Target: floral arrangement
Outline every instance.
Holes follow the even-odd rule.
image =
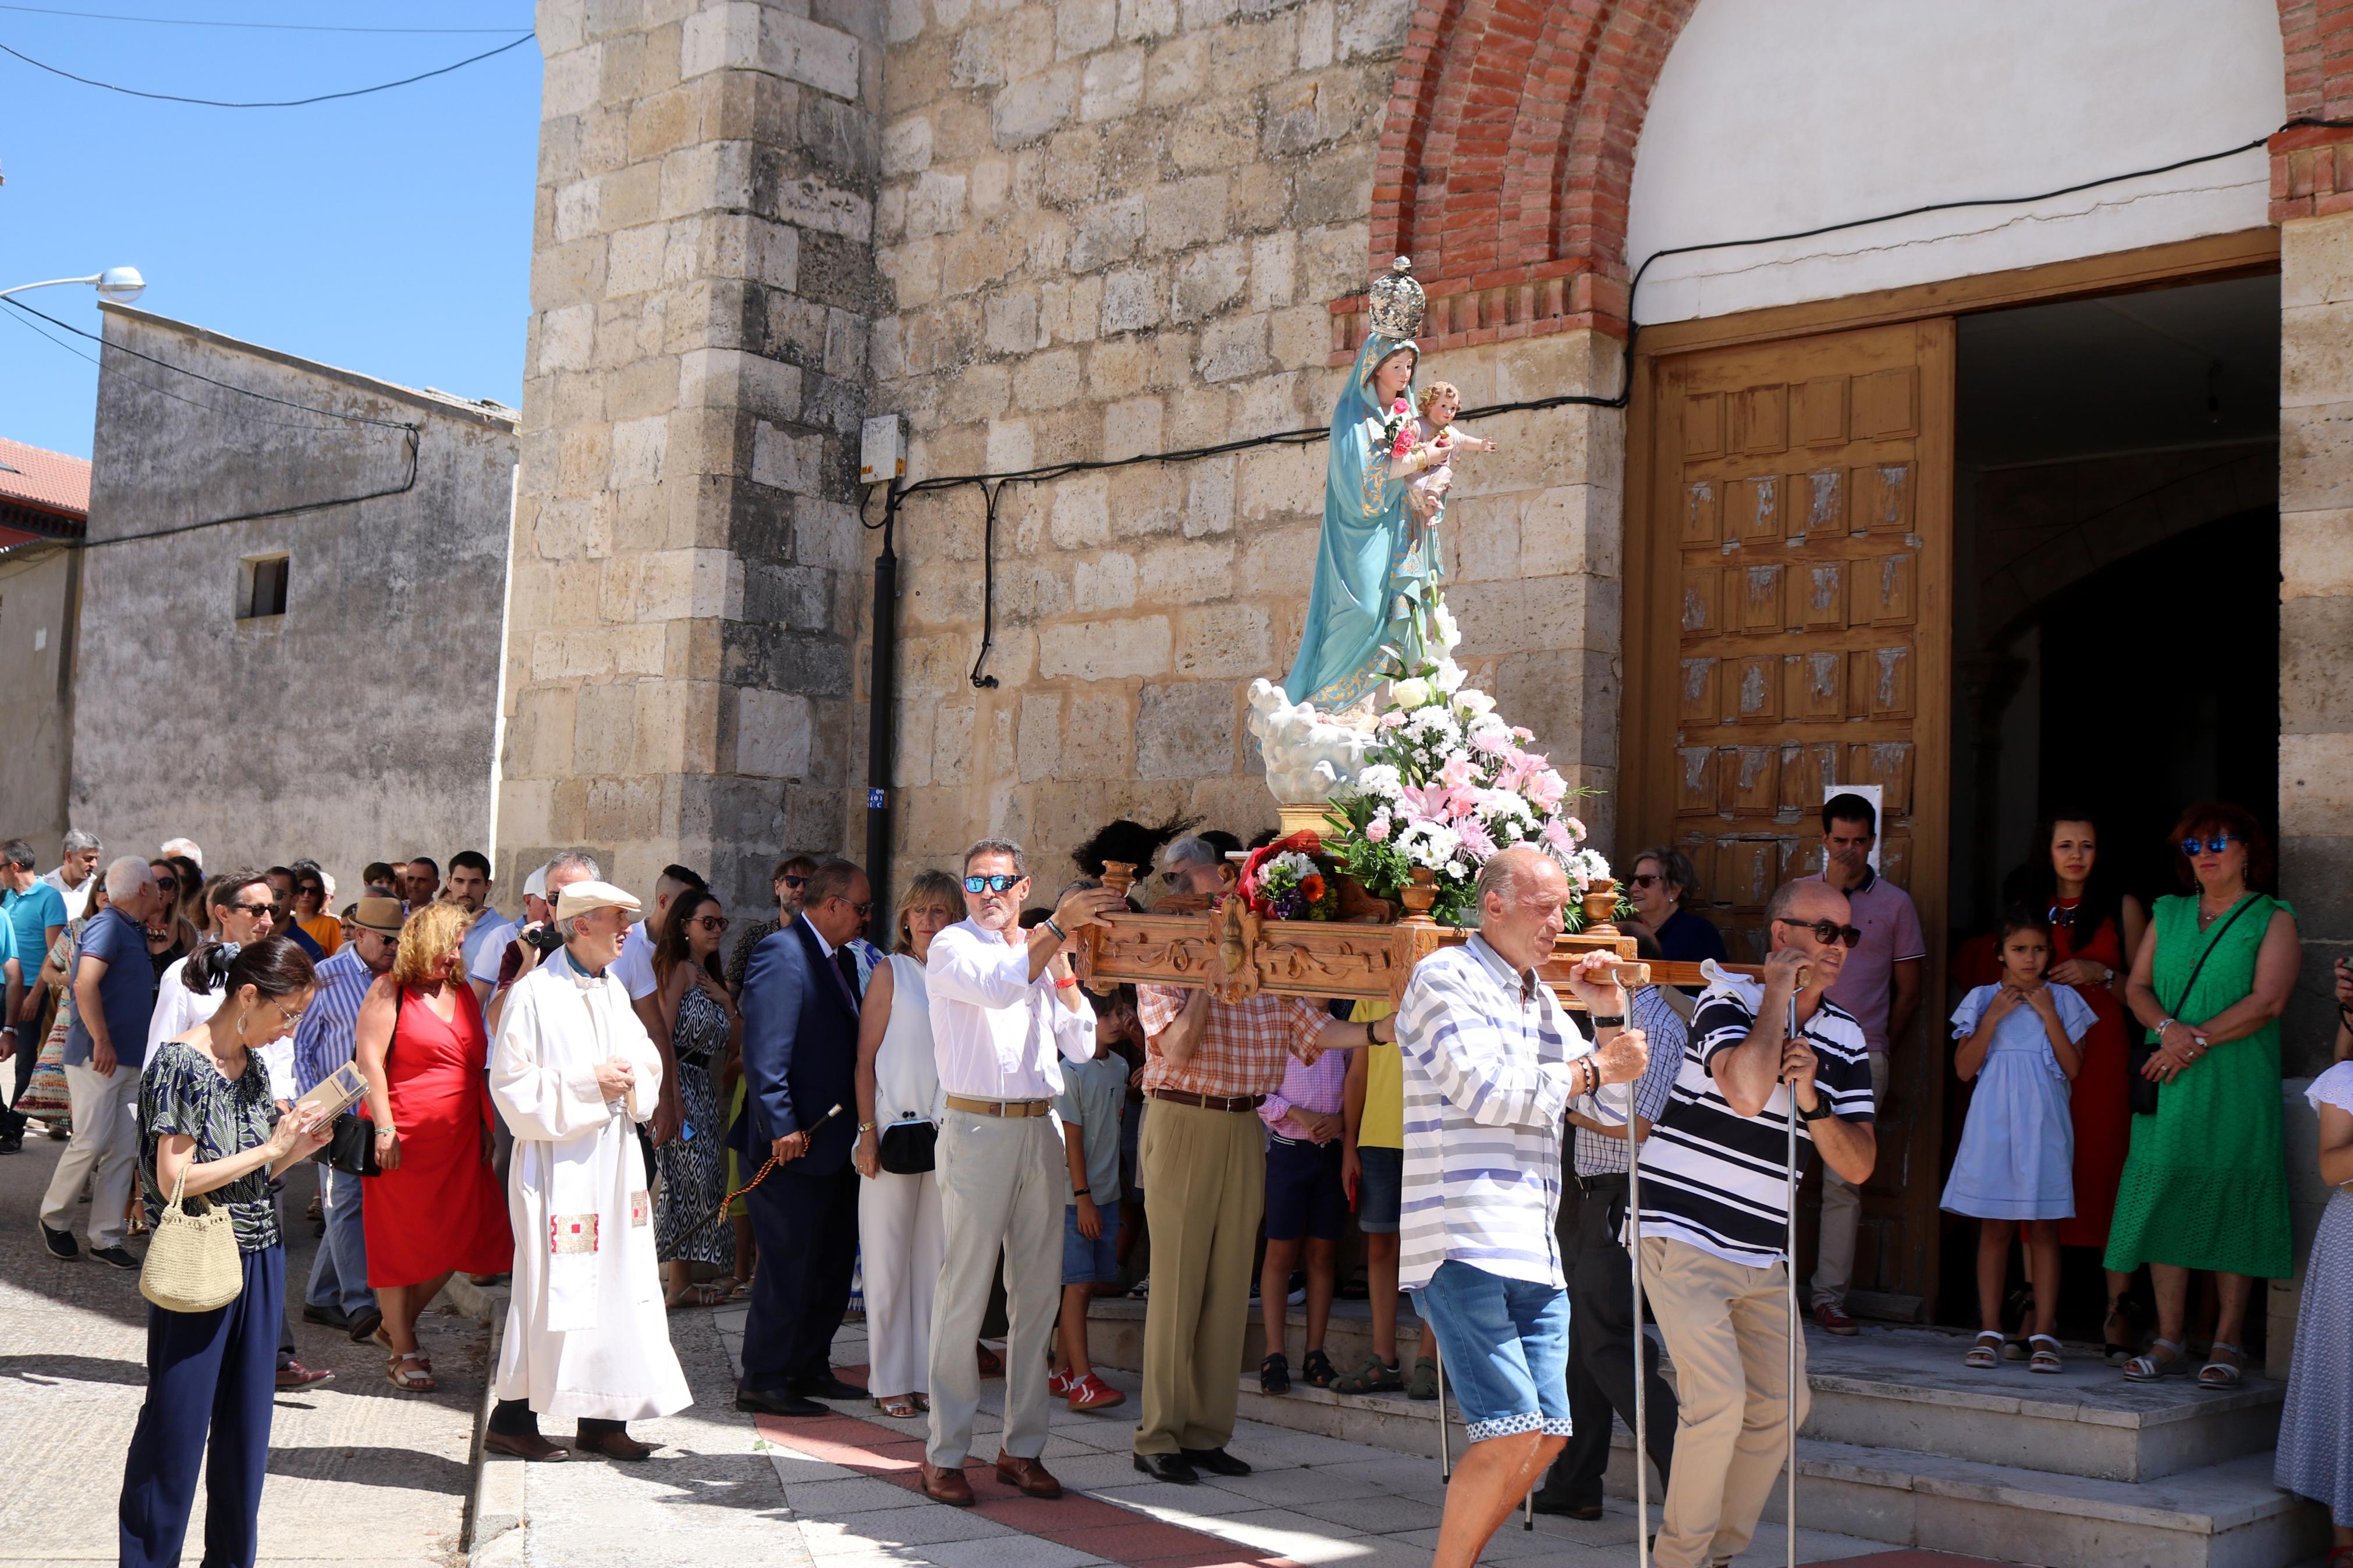
[[[1384,423],[1383,437],[1394,458],[1401,458],[1409,454],[1415,445],[1413,427],[1413,406],[1406,395],[1400,395],[1394,401],[1388,418]]]
[[[1441,923],[1461,924],[1472,913],[1471,890],[1486,858],[1515,844],[1540,847],[1562,865],[1570,884],[1569,931],[1582,927],[1581,900],[1591,884],[1610,875],[1605,858],[1584,845],[1586,827],[1564,808],[1575,796],[1594,792],[1573,789],[1544,755],[1525,749],[1534,733],[1498,716],[1493,697],[1468,685],[1465,671],[1451,658],[1460,635],[1442,600],[1434,599],[1419,619],[1418,653],[1410,662],[1393,649],[1388,707],[1379,716],[1364,764],[1330,796],[1328,848],[1338,865],[1376,897],[1397,900],[1418,867],[1435,873],[1438,898],[1431,915]]]
[[[1293,834],[1252,852],[1244,863],[1238,886],[1251,910],[1266,919],[1328,921],[1335,917],[1339,901],[1338,879],[1330,875],[1319,854],[1322,848],[1321,837],[1312,830]]]

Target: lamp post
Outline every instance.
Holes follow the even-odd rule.
[[[133,302],[143,293],[145,282],[136,268],[117,267],[91,276],[42,280],[0,290],[0,299],[33,289],[61,285],[94,285],[101,300],[111,303],[127,304]]]

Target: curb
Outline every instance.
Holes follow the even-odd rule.
[[[476,1412],[470,1454],[471,1481],[461,1542],[468,1568],[519,1568],[524,1562],[526,1511],[525,1463],[511,1456],[487,1454],[483,1441],[491,1411],[495,1402],[495,1377],[509,1304],[502,1293],[483,1302],[487,1311],[490,1372]]]

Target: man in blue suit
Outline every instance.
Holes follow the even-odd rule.
[[[829,1363],[830,1344],[846,1314],[858,1237],[859,1178],[849,1161],[857,1124],[855,1084],[860,996],[854,958],[844,945],[864,929],[872,902],[868,879],[857,866],[838,858],[818,868],[806,884],[802,914],[760,943],[750,959],[742,997],[745,1110],[730,1130],[729,1142],[754,1170],[772,1156],[780,1163],[747,1196],[759,1252],[735,1405],[738,1410],[791,1417],[830,1414],[815,1397],[861,1398],[866,1392],[838,1378]]]

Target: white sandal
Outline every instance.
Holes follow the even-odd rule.
[[[2054,1336],[2044,1334],[2031,1335],[2028,1342],[2031,1351],[2029,1365],[2030,1373],[2054,1374],[2063,1372],[2063,1346]]]

